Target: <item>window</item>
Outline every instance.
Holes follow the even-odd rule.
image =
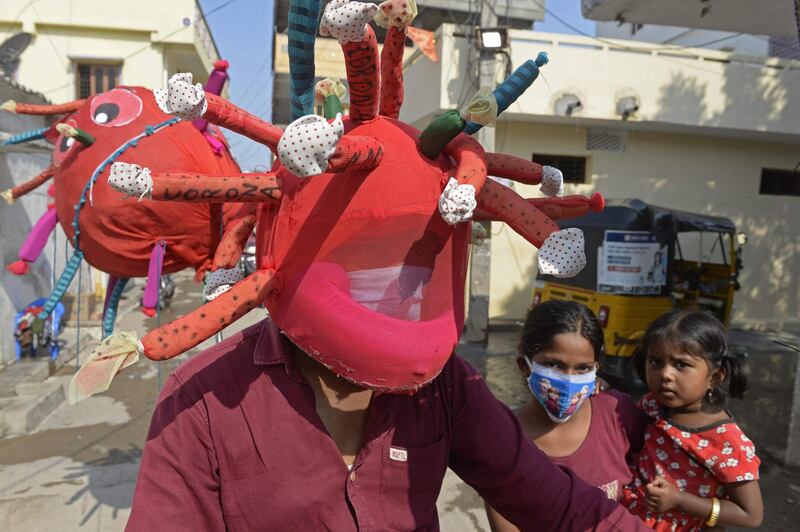
[[[789,170],[762,168],[759,192],[759,194],[766,195],[800,196],[800,173],[794,170]]]
[[[545,155],[533,154],[532,160],[542,165],[552,166],[559,169],[563,173],[564,183],[574,183],[579,184],[586,183],[586,157],[578,157],[555,155]]]
[[[80,63],[76,65],[76,91],[78,99],[84,99],[96,94],[110,90],[116,87],[118,84],[121,67],[119,64],[96,64]]]

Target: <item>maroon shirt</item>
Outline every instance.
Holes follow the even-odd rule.
[[[622,488],[634,481],[633,465],[635,464],[634,455],[642,448],[647,421],[644,415],[626,395],[611,390],[599,394],[590,398],[592,411],[589,429],[582,444],[570,455],[550,458],[555,464],[570,468],[579,478],[592,485],[601,488],[610,499],[621,500]]]
[[[436,503],[447,465],[505,516],[524,530],[603,530],[645,530],[638,519],[569,472],[552,464],[527,438],[513,414],[494,398],[479,375],[458,356],[452,357],[439,377],[414,395],[374,394],[367,416],[363,447],[349,472],[337,448],[316,413],[313,391],[287,356],[285,340],[269,320],[245,330],[181,365],[168,379],[155,409],[142,460],[127,531],[318,530],[438,530]]]

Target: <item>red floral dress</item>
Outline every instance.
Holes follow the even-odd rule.
[[[660,404],[648,393],[638,405],[648,417],[650,422],[644,436],[644,446],[637,460],[637,474],[634,484],[624,487],[623,503],[631,513],[640,517],[646,525],[658,531],[695,531],[703,528],[705,519],[674,510],[656,514],[648,510],[644,502],[645,493],[644,486],[656,478],[659,473],[682,491],[701,497],[710,497],[726,498],[723,484],[755,480],[759,478],[758,470],[760,462],[752,442],[732,419],[727,419],[699,429],[692,429],[672,424],[663,416]]]

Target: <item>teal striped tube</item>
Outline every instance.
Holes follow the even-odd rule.
[[[529,88],[539,75],[539,69],[550,61],[546,52],[540,52],[537,56],[536,60],[528,60],[515,70],[508,78],[495,88],[493,92],[497,101],[498,107],[498,116],[508,108],[513,103]],[[473,122],[468,122],[464,132],[471,135],[480,130],[484,126]]]
[[[50,128],[48,127],[38,129],[29,131],[28,131],[14,135],[2,142],[0,142],[0,146],[4,146],[20,144],[45,138],[45,134]]]
[[[80,268],[84,255],[82,251],[76,250],[66,265],[57,283],[55,288],[43,307],[42,311],[38,317],[43,320],[52,312],[61,299]]]
[[[119,304],[123,292],[130,278],[123,277],[118,279],[114,285],[111,293],[108,297],[108,301],[103,318],[103,338],[110,336],[113,332]]]
[[[320,0],[291,0],[288,18],[288,52],[290,60],[290,104],[292,121],[306,115],[313,114],[314,108],[314,87],[315,77],[314,48],[320,13]]]

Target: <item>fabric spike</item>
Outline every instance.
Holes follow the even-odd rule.
[[[564,196],[556,198],[531,198],[527,200],[529,204],[539,209],[553,220],[569,219],[579,217],[591,212],[599,212],[603,210],[605,205],[605,199],[598,191],[589,198],[580,195],[568,196]]]
[[[328,161],[335,151],[337,143],[344,133],[343,123],[340,115],[331,123],[316,115],[309,115],[296,120],[288,125],[283,136],[278,144],[278,153],[280,162],[287,170],[300,177],[308,177],[324,173],[328,166]]]
[[[11,263],[6,266],[6,270],[15,275],[19,276],[26,275],[29,271],[29,263],[25,261],[20,259]]]
[[[0,109],[13,113],[31,115],[41,115],[45,116],[63,114],[68,114],[76,111],[84,105],[85,100],[78,100],[62,104],[52,105],[40,105],[24,103],[19,103],[13,100],[8,100],[0,105]]]
[[[227,71],[229,67],[228,61],[223,60],[215,61],[213,71],[211,72],[204,88],[206,92],[217,95],[221,95],[225,84],[228,79]],[[192,122],[196,129],[205,134],[207,130],[209,122],[204,118],[197,118]],[[205,135],[217,155],[222,152],[222,148],[221,143],[211,135]]]
[[[103,314],[103,338],[109,337],[113,332],[114,327],[119,304],[122,294],[130,278],[110,276],[108,282]]]
[[[43,320],[52,312],[61,299],[77,273],[85,255],[79,250],[75,250],[73,254],[63,270],[54,290],[44,305],[42,311],[38,317]]]
[[[334,95],[341,100],[345,97],[347,90],[344,84],[340,79],[328,77],[316,83],[315,88],[315,103],[319,105],[324,103],[325,98],[329,96]]]
[[[0,143],[0,146],[6,146],[20,144],[37,140],[44,139],[45,137],[45,133],[51,128],[45,127],[13,135]]]
[[[163,113],[178,117],[184,120],[192,121],[201,117],[207,112],[208,103],[203,86],[199,83],[193,85],[193,75],[189,73],[176,73],[168,80],[167,87],[153,90],[153,94],[157,104]]]
[[[388,30],[381,54],[381,62],[380,108],[379,114],[392,118],[398,119],[404,98],[403,73],[403,56],[405,49],[405,43],[406,33],[405,28],[401,29],[393,26]]]
[[[326,78],[316,83],[315,88],[315,104],[323,106],[323,116],[329,120],[335,118],[337,114],[344,113],[341,101],[346,96],[346,89],[343,83],[338,78]]]
[[[524,93],[529,88],[539,75],[539,69],[549,61],[548,55],[544,52],[540,52],[535,60],[528,60],[515,70],[508,78],[495,88],[493,92],[496,98],[498,107],[498,115],[502,113]],[[464,132],[470,135],[474,134],[481,129],[482,125],[474,122],[469,122]]]
[[[420,149],[425,156],[431,159],[436,159],[441,153],[444,147],[454,138],[464,130],[466,123],[458,110],[449,110],[435,118],[422,132],[419,137]]]
[[[539,272],[559,278],[570,278],[578,274],[586,266],[584,233],[578,228],[568,228],[550,234],[540,248],[537,256]]]
[[[313,91],[315,67],[314,60],[314,48],[318,23],[321,11],[321,0],[291,0],[289,9],[288,22],[288,40],[290,63],[291,121],[313,113]]]
[[[39,219],[31,230],[28,236],[19,251],[19,258],[26,263],[31,263],[36,261],[41,254],[50,236],[57,224],[57,216],[55,208],[49,208]]]
[[[224,234],[215,252],[213,263],[213,269],[230,269],[235,267],[240,259],[248,240],[251,235],[256,224],[256,215],[250,214],[232,221],[226,225]]]
[[[536,247],[540,249],[550,235],[559,231],[558,225],[544,212],[532,205],[513,190],[489,179],[478,197],[478,208],[475,214],[477,220],[497,220],[506,222],[514,231]]]
[[[338,115],[344,113],[343,107],[339,98],[335,95],[330,95],[325,98],[323,105],[323,117],[329,120],[334,119]]]
[[[341,46],[345,57],[345,64],[350,94],[350,119],[361,122],[371,120],[378,114],[380,93],[380,74],[378,44],[375,34],[370,26],[366,26],[363,38],[358,41],[346,42]]]
[[[148,267],[147,280],[143,296],[142,304],[144,313],[152,318],[155,314],[154,310],[158,306],[160,291],[160,286],[164,256],[166,251],[166,242],[162,240],[156,243],[153,248],[151,254]]]
[[[211,123],[247,137],[266,146],[274,152],[279,141],[283,134],[283,130],[264,120],[243,110],[224,98],[208,93],[206,95],[208,106],[205,116]],[[310,107],[313,113],[313,98]]]
[[[491,89],[487,87],[481,87],[473,96],[465,108],[461,110],[461,115],[466,121],[480,124],[489,127],[493,127],[498,114],[498,106],[497,101]]]
[[[34,190],[46,182],[54,176],[55,172],[55,167],[51,166],[42,171],[40,174],[28,181],[11,189],[8,189],[0,193],[9,204],[13,204],[16,199]]]
[[[150,332],[141,339],[145,355],[152,360],[164,360],[172,358],[194,347],[223,329],[261,304],[272,289],[275,281],[275,272],[268,270],[259,270],[234,285],[230,289],[213,300],[199,307],[190,313]]]
[[[337,144],[334,152],[328,162],[329,164],[327,170],[330,172],[341,172],[361,170],[371,170],[377,167],[380,163],[383,157],[383,147],[377,139],[367,136],[345,135]]]
[[[65,123],[56,124],[56,129],[62,134],[67,137],[75,139],[85,146],[91,146],[95,141],[94,137],[85,131]]]
[[[371,3],[343,0],[332,0],[325,6],[320,25],[320,35],[336,38],[341,45],[354,42],[359,42],[366,36],[369,21],[373,19],[378,11],[378,6]]]
[[[410,25],[416,17],[418,13],[418,9],[415,0],[387,0],[379,4],[379,9],[374,18],[375,23],[379,26],[386,29],[395,28],[403,29]]]

